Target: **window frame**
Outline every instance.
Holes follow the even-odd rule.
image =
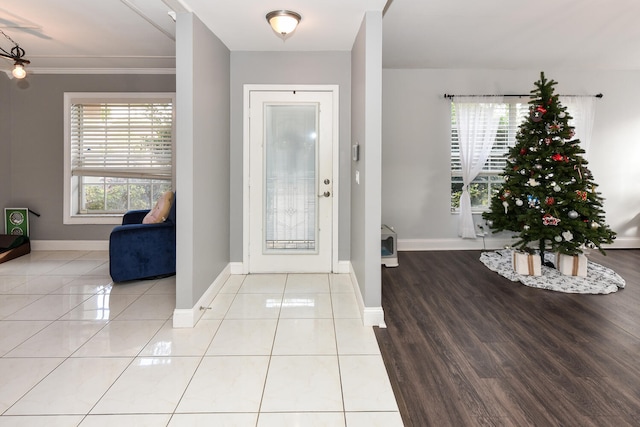
[[[493,170],[487,167],[488,164],[494,164],[504,162],[509,151],[516,143],[516,135],[522,122],[528,113],[529,109],[528,100],[524,100],[519,97],[511,100],[504,100],[500,103],[508,106],[508,116],[509,122],[504,132],[506,140],[504,143],[492,146],[492,152],[483,169],[471,183],[487,184],[487,206],[472,205],[472,214],[478,214],[489,210],[491,197],[495,187],[501,185],[504,181],[499,179],[504,171],[504,166],[500,167],[494,166]],[[457,143],[457,131],[454,118],[454,104],[452,101],[450,109],[450,208],[451,214],[459,214],[461,208],[453,206],[453,183],[460,184],[453,179],[462,180],[462,172],[460,167],[459,146]],[[458,145],[458,149],[454,150],[454,145]],[[486,177],[486,182],[481,181]],[[518,109],[519,104],[523,106]],[[500,138],[498,135],[496,139]]]
[[[77,180],[72,174],[72,166],[71,161],[72,145],[71,124],[72,114],[71,109],[73,104],[90,103],[112,103],[171,102],[173,107],[173,128],[171,140],[172,153],[171,158],[172,167],[171,176],[172,186],[175,181],[175,137],[176,97],[175,92],[64,92],[64,142],[63,215],[63,224],[67,225],[80,224],[120,224],[123,213],[78,213],[79,198]]]

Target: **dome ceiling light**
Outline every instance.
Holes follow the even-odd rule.
[[[287,10],[278,10],[269,12],[265,17],[276,34],[284,40],[289,37],[296,28],[301,20],[301,14]]]

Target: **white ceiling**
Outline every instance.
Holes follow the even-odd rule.
[[[382,10],[387,0],[3,0],[0,4],[0,28],[25,49],[32,71],[128,69],[171,69],[175,67],[175,24],[168,15],[169,9],[193,11],[232,51],[350,51],[365,10]],[[391,0],[383,21],[383,65],[388,68],[478,68],[527,69],[562,68],[640,70],[640,0]],[[285,43],[272,32],[265,19],[266,12],[277,9],[290,9],[302,14],[302,23]],[[0,33],[0,47],[9,50],[11,45]],[[0,59],[0,69],[11,69],[11,63]]]
[[[390,68],[475,68],[498,69],[541,69],[550,68],[640,70],[640,0],[394,0],[383,20],[384,66]]]

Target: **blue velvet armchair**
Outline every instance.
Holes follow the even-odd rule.
[[[176,204],[175,197],[167,218],[164,222],[153,224],[142,224],[143,219],[150,210],[138,210],[128,211],[123,217],[122,225],[115,227],[110,234],[109,245],[110,274],[113,281],[118,282],[173,275],[176,271]]]

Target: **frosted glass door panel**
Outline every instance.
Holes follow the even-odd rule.
[[[318,171],[318,124],[318,108],[316,104],[306,105],[272,105],[266,104],[265,110],[264,181],[264,234],[263,249],[264,253],[275,252],[317,252],[318,208],[317,183]]]

